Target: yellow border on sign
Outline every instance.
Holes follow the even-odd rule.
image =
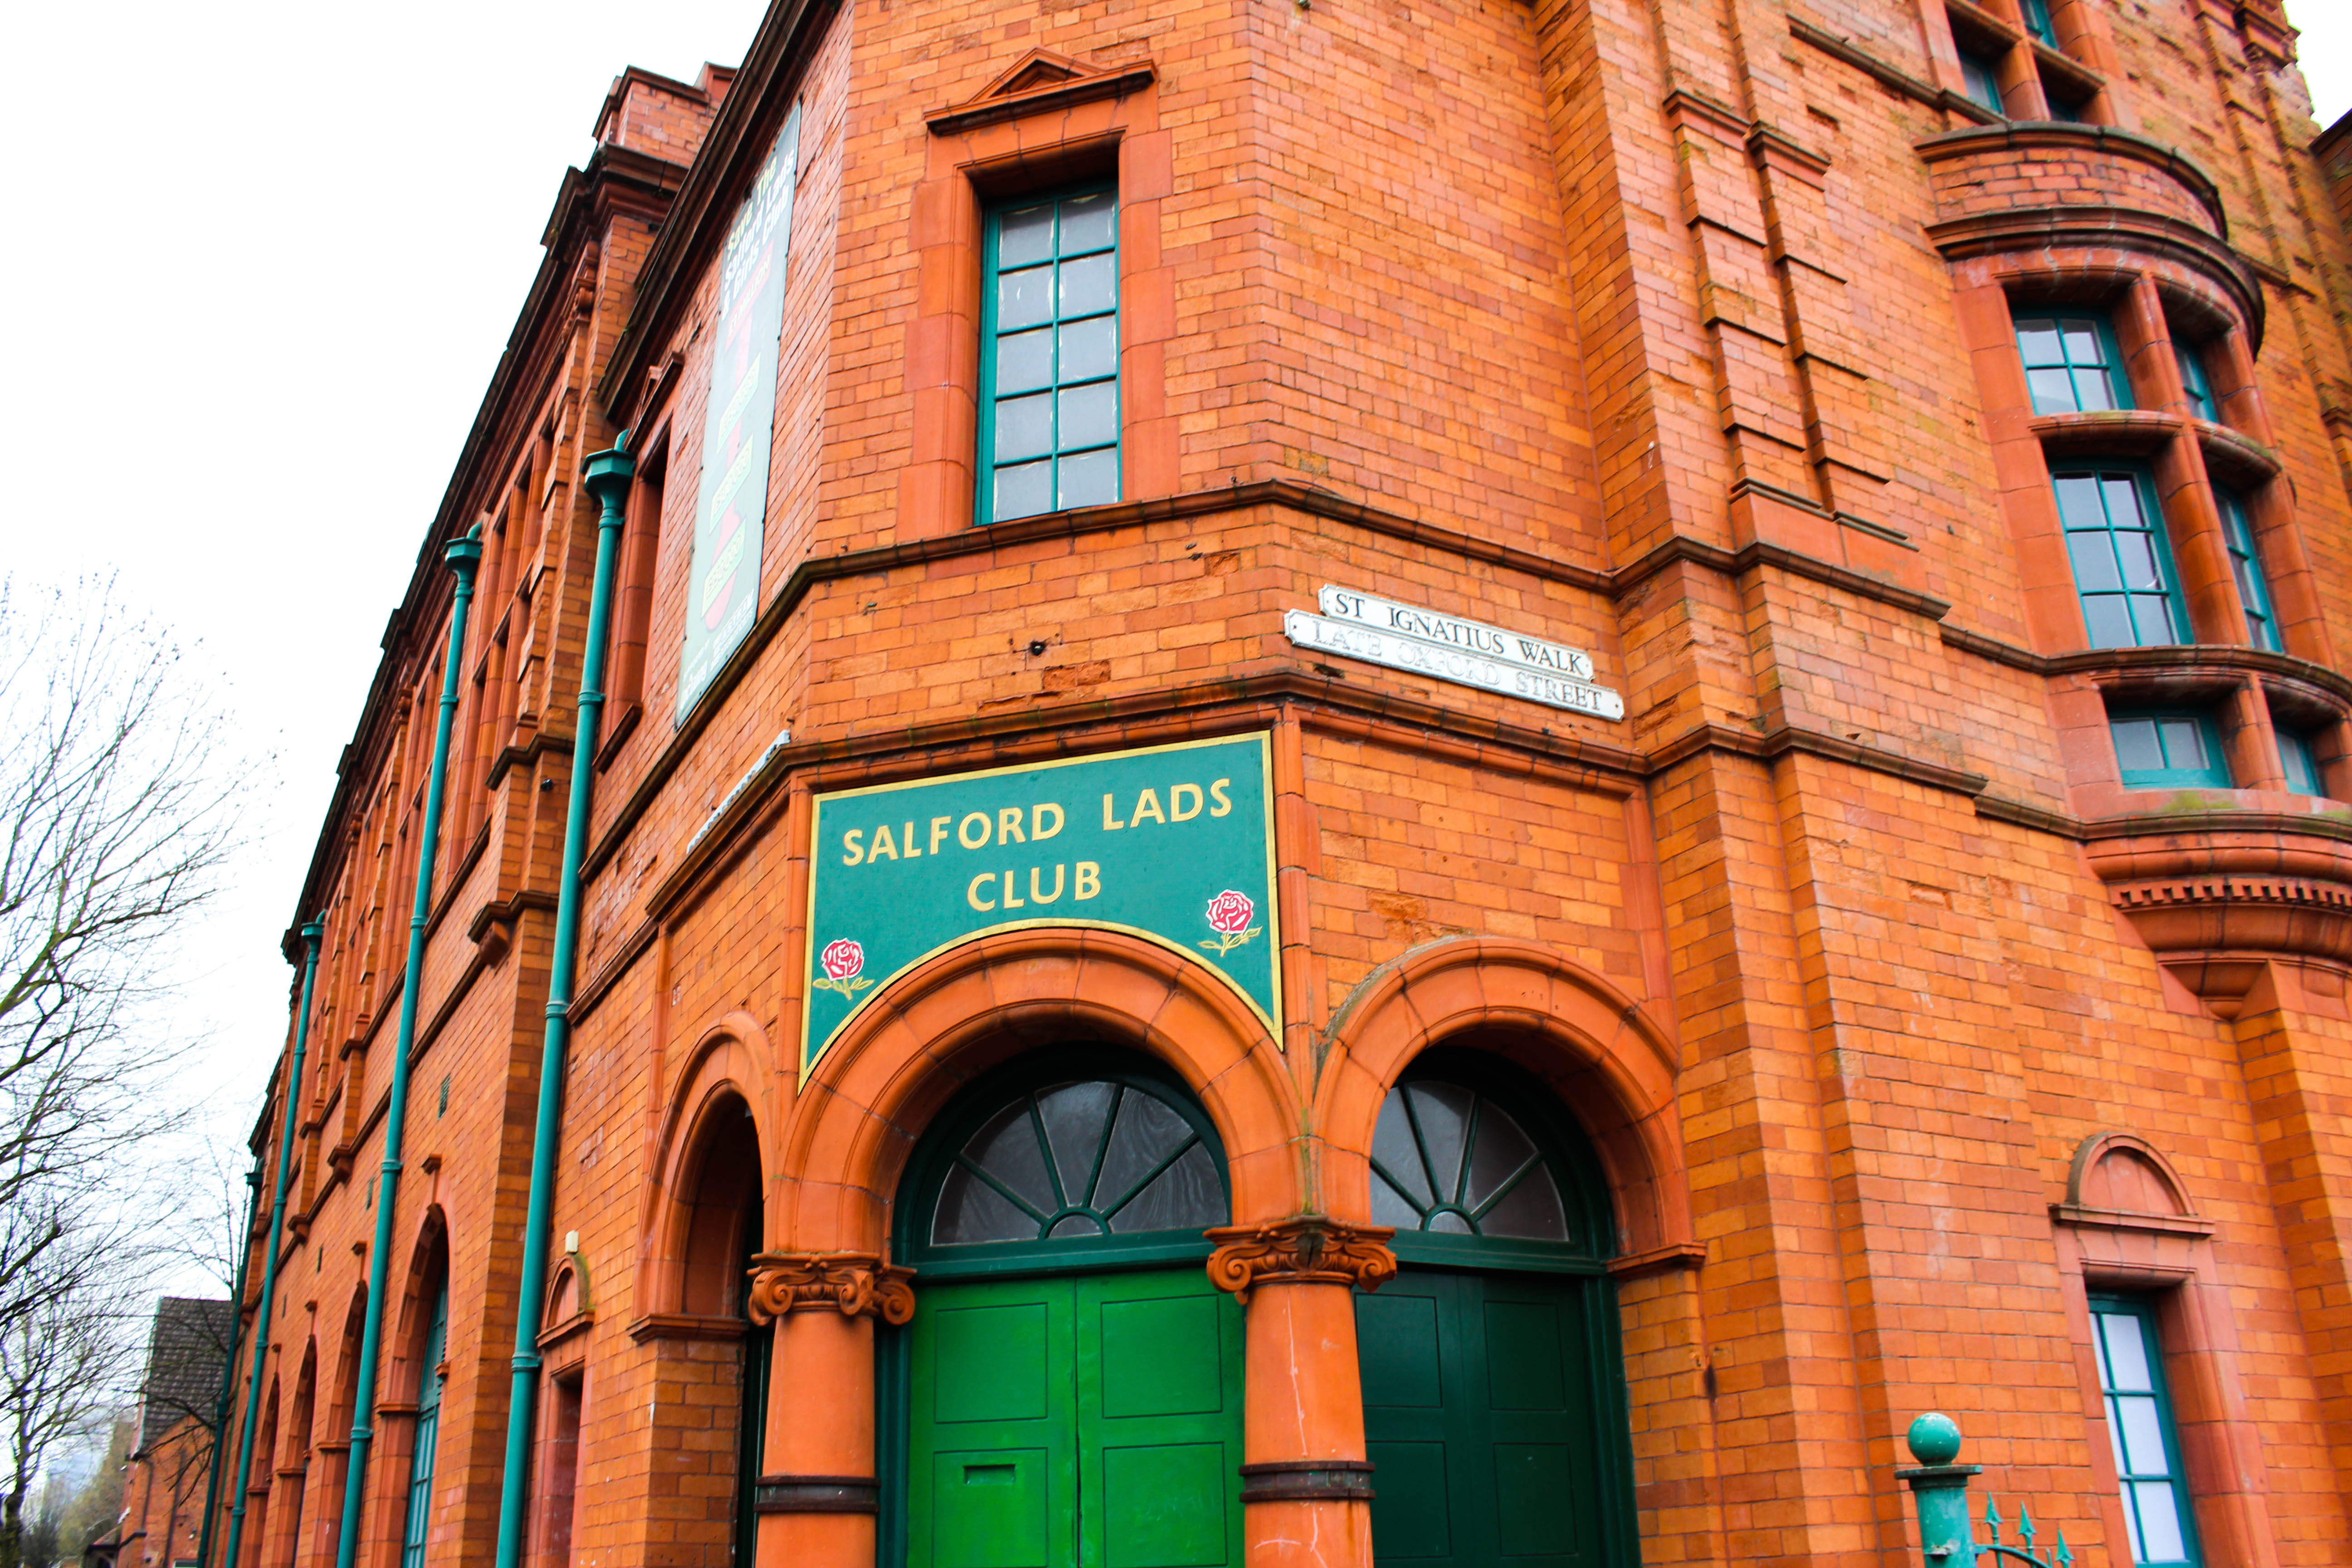
[[[824,806],[831,802],[1014,773],[1026,773],[1097,762],[1223,746],[1255,739],[1260,753],[1268,909],[1265,916],[1273,962],[1273,1011],[1270,1015],[1227,973],[1161,935],[1118,922],[1074,919],[1003,922],[967,931],[901,965],[861,1000],[856,1001],[827,1037],[840,1033],[862,1008],[887,992],[898,979],[943,952],[986,936],[1006,931],[1053,927],[1114,931],[1141,938],[1203,968],[1235,994],[1265,1026],[1277,1049],[1286,1049],[1280,1015],[1284,982],[1279,913],[1279,871],[1275,836],[1276,798],[1271,777],[1271,731],[1259,731],[938,775],[814,795],[812,801],[809,889],[803,914],[807,969],[815,965],[814,919]],[[798,1083],[804,1087],[815,1061],[811,1048],[814,987],[810,974],[803,973]]]

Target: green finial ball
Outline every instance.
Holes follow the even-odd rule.
[[[1917,1463],[1928,1466],[1948,1465],[1956,1460],[1961,1447],[1961,1433],[1956,1422],[1942,1414],[1931,1412],[1921,1415],[1911,1426],[1907,1434],[1907,1444]]]

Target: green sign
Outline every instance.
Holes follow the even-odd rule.
[[[902,973],[943,950],[987,931],[1057,925],[1115,929],[1150,940],[1211,969],[1237,992],[1278,1038],[1278,963],[1268,738],[1257,734],[823,795],[815,802],[809,922],[811,966],[803,1019],[803,1071],[814,1065],[849,1018]]]

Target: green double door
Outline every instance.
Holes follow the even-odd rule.
[[[1595,1568],[1611,1560],[1603,1510],[1614,1479],[1602,1434],[1616,1405],[1596,1384],[1595,1280],[1578,1276],[1436,1271],[1407,1268],[1374,1295],[1358,1295],[1356,1307],[1369,1457],[1375,1466],[1371,1519],[1375,1562],[1402,1568]]]
[[[908,1561],[911,1568],[1224,1568],[1241,1563],[1242,1313],[1196,1264],[1172,1270],[929,1286],[921,1292],[908,1347]]]

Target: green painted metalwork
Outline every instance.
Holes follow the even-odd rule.
[[[478,536],[470,534],[447,544],[444,557],[456,577],[444,676],[419,839],[413,910],[383,1125],[384,1147],[373,1244],[368,1256],[368,1288],[357,1371],[345,1497],[336,1559],[337,1568],[354,1568],[365,1503],[367,1469],[394,1214],[404,1145],[405,1118],[426,937],[443,818],[448,752],[458,697],[466,630],[482,546]]]
[[[804,1071],[847,1023],[905,971],[982,932],[1047,926],[1108,928],[1143,937],[1202,965],[1234,990],[1281,1038],[1269,738],[1256,733],[950,775],[824,795],[816,798],[809,899],[810,966],[803,1006]]]
[[[2134,405],[2120,349],[2110,321],[2102,314],[2019,319],[2014,325],[2035,414],[2074,413],[2129,409]]]
[[[437,1371],[446,1355],[448,1291],[445,1281],[436,1298],[433,1318],[421,1360],[402,1549],[403,1568],[423,1568],[429,1536],[442,1381]]]
[[[2110,713],[2111,736],[2117,754],[2121,781],[2126,788],[2230,789],[2232,782],[2212,713],[2196,709]]]
[[[1988,1498],[1985,1518],[1991,1542],[1980,1546],[1976,1541],[1969,1513],[1968,1483],[1981,1468],[1957,1462],[1963,1443],[1958,1426],[1948,1415],[1930,1412],[1915,1419],[1906,1439],[1917,1466],[1895,1472],[1913,1492],[1923,1556],[1929,1568],[1973,1568],[1981,1558],[2008,1558],[2033,1568],[2070,1568],[2075,1558],[2061,1529],[2048,1558],[2036,1555],[2037,1531],[2026,1509],[2020,1507],[2020,1547],[2001,1542],[2002,1522],[1997,1504]]]
[[[1120,447],[1118,211],[1115,189],[1098,184],[1046,196],[1026,196],[993,207],[986,216],[983,246],[982,359],[974,521],[982,524],[1119,500]]]
[[[2138,462],[2102,460],[2053,463],[2052,479],[2091,647],[2181,646],[2194,640],[2151,469]]]
[[[225,1357],[220,1389],[215,1403],[212,1428],[215,1439],[207,1467],[206,1494],[197,1558],[198,1568],[210,1568],[216,1521],[219,1487],[226,1460],[227,1425],[233,1400],[236,1358],[233,1352]],[[237,1234],[247,1238],[258,1215],[261,1191],[260,1164],[263,1156],[257,1152],[255,1163],[245,1178],[250,1194],[246,1225]],[[250,1246],[240,1247],[230,1302],[242,1302]]]
[[[625,500],[635,470],[625,431],[614,447],[588,458],[582,484],[601,506],[575,724],[575,736],[560,874],[520,1274],[517,1287],[515,1343],[495,1563],[498,1568],[519,1568],[524,1545],[530,1445],[541,1361],[538,1347],[539,1316],[545,1293],[551,1204],[568,1045],[568,1011],[575,978],[581,870],[590,823],[591,792],[604,696],[602,688]]]
[[[285,1100],[273,1199],[265,1248],[261,1291],[256,1316],[255,1345],[245,1421],[240,1436],[236,1485],[226,1546],[227,1562],[235,1564],[239,1559],[267,1355],[282,1230],[314,983],[323,922],[314,918],[299,930],[305,945],[304,971],[293,1050],[284,1091]]]
[[[2201,1560],[2165,1370],[2156,1313],[2148,1299],[2137,1296],[2095,1295],[2089,1301],[2104,1409],[2112,1443],[2132,1562],[2143,1568],[2199,1568]]]

